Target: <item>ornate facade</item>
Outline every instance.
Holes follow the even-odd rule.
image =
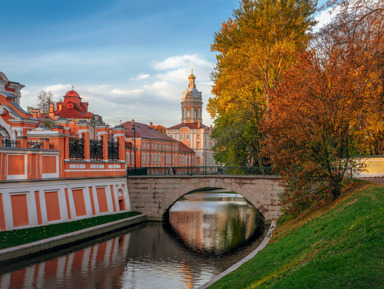
[[[58,110],[45,115],[39,113],[29,114],[20,107],[20,90],[25,86],[8,80],[4,73],[0,73],[0,231],[44,225],[130,210],[130,203],[126,181],[125,158],[125,132],[122,126],[111,128],[101,122],[92,121],[94,115],[88,112],[88,103],[82,103],[78,94],[73,90],[67,93],[64,102],[59,104]],[[93,131],[94,138],[90,137]]]
[[[182,93],[181,108],[182,114],[181,123],[166,129],[167,135],[181,142],[190,148],[195,152],[195,166],[216,166],[212,151],[213,141],[211,137],[212,128],[207,126],[202,123],[202,111],[203,107],[202,94],[197,90],[195,82],[196,78],[192,71],[191,75],[188,77],[189,81],[188,88]]]

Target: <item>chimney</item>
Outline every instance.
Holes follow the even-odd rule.
[[[48,112],[52,113],[54,110],[54,104],[50,104],[50,111]]]
[[[153,128],[153,123],[151,121],[149,127],[152,128]]]

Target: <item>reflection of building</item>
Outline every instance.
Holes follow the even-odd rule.
[[[229,195],[224,199],[220,200],[219,196],[215,201],[205,199],[203,193],[201,197],[198,193],[194,193],[184,196],[184,200],[180,200],[169,210],[169,222],[174,230],[188,247],[199,252],[206,252],[218,254],[225,252],[240,245],[254,235],[258,224],[258,216],[257,211],[252,205],[248,204],[244,198],[233,195]],[[205,202],[205,206],[209,206],[209,210],[199,203]]]
[[[0,278],[0,287],[5,289],[12,288],[30,288],[33,284],[33,288],[125,288],[122,278],[126,269],[124,265],[129,247],[129,235],[123,235],[78,251],[24,268],[10,273],[3,274]]]
[[[127,147],[127,152],[126,161],[127,167],[131,168],[135,167],[135,160],[136,162],[136,167],[189,167],[194,165],[194,151],[189,148],[182,143],[169,137],[153,128],[152,122],[149,126],[141,123],[133,122],[127,122],[122,124],[125,129],[125,135]],[[134,145],[136,145],[136,156],[134,156]],[[135,125],[135,133],[131,130]]]
[[[202,122],[202,108],[203,110],[202,94],[196,89],[195,78],[193,71],[189,77],[189,84],[187,90],[183,91],[181,104],[182,116],[181,123],[166,129],[166,133],[171,137],[182,142],[187,146],[196,152],[196,166],[211,166],[215,165],[212,151],[213,141],[211,137],[212,128],[205,126]]]

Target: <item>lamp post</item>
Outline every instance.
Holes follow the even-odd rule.
[[[132,131],[134,135],[134,145],[133,149],[134,153],[134,173],[136,176],[136,144],[135,129],[136,131],[135,127],[135,123],[133,118],[132,123]]]

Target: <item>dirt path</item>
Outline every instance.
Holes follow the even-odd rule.
[[[379,177],[375,178],[358,178],[362,180],[363,180],[376,184],[384,186],[384,178],[380,178]]]

